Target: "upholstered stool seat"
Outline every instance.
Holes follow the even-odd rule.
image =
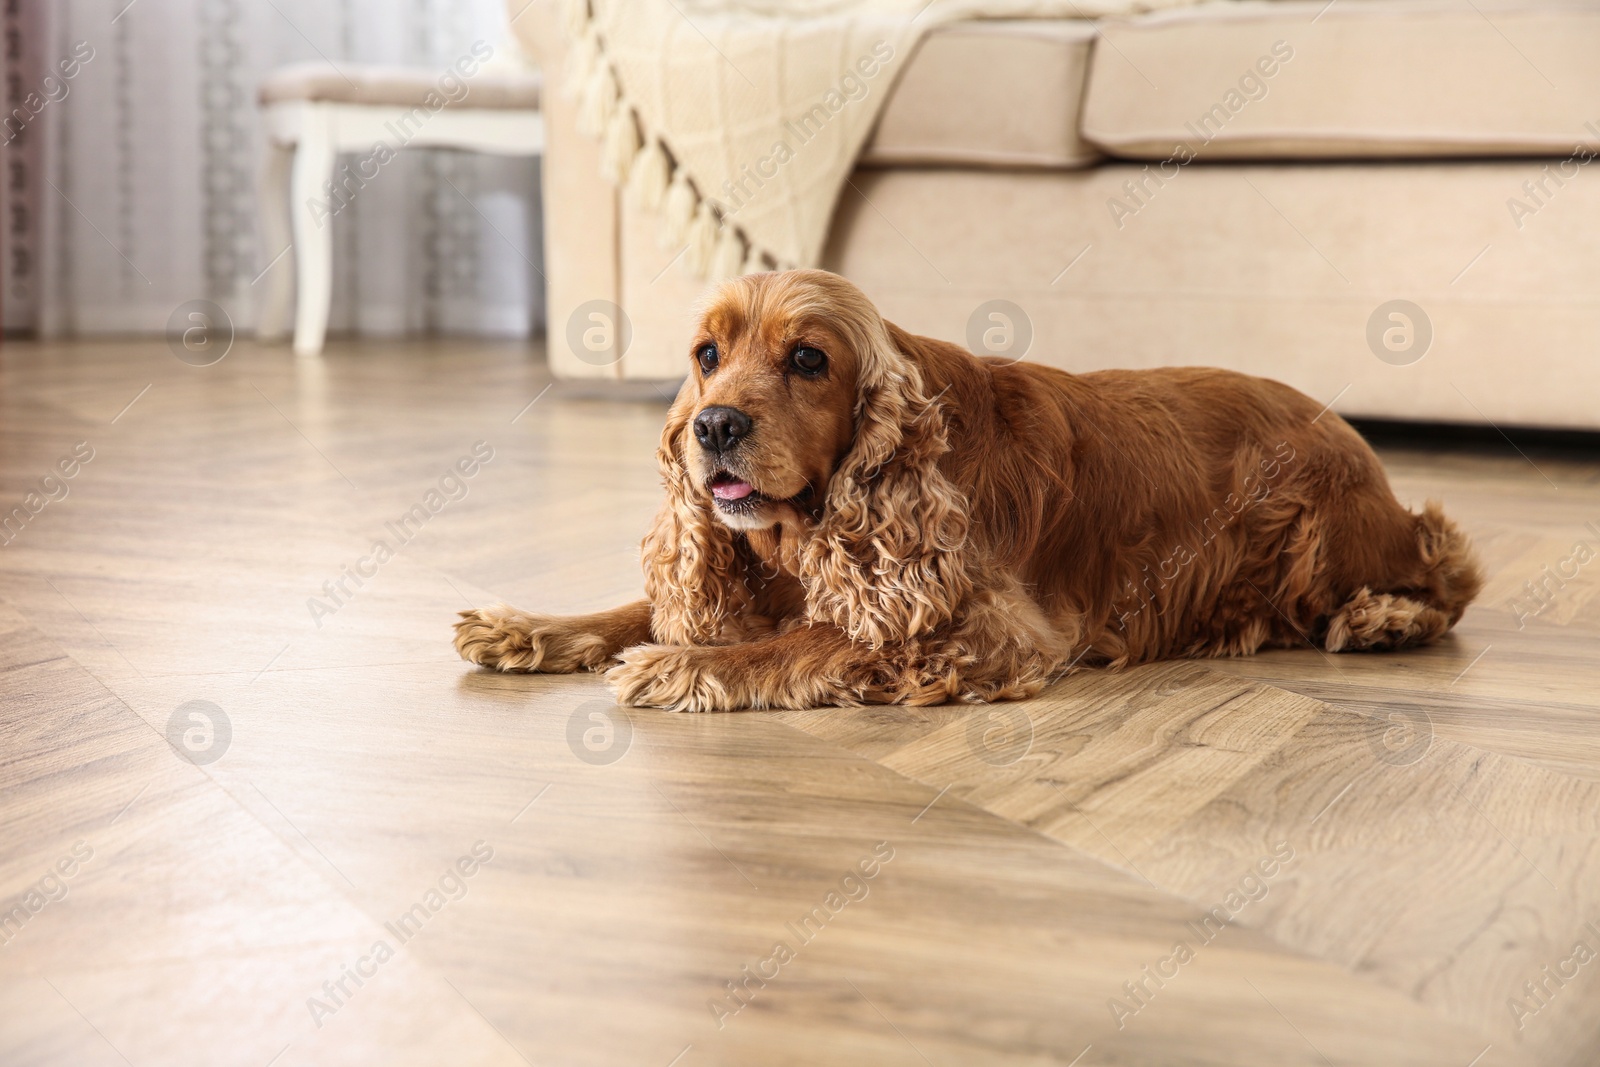
[[[294,296],[294,349],[301,356],[319,355],[325,340],[332,286],[331,198],[352,192],[330,189],[339,152],[379,153],[380,160],[409,146],[449,147],[511,155],[539,155],[544,149],[544,126],[540,110],[541,80],[536,72],[485,66],[485,57],[467,56],[442,70],[377,65],[310,63],[282,67],[264,80],[258,91],[270,142],[262,188],[262,222],[267,284],[258,330],[264,341],[282,336]],[[295,278],[291,281],[286,253],[294,248]]]
[[[388,65],[333,65],[322,61],[287,65],[268,76],[259,86],[258,101],[263,106],[292,101],[314,101],[375,106],[425,106],[430,94],[448,95],[449,86],[441,87],[441,73],[430,69]],[[467,87],[462,103],[472,108],[538,110],[542,80],[536,72],[478,72],[469,79],[459,79]]]

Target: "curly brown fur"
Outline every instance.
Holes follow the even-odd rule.
[[[1417,516],[1396,502],[1375,454],[1344,421],[1284,384],[1219,370],[1190,368],[1081,374],[975,358],[953,344],[912,336],[885,322],[858,288],[824,271],[752,274],[722,285],[709,300],[690,351],[690,374],[669,415],[657,454],[667,500],[642,545],[647,600],[597,615],[558,619],[498,608],[463,613],[455,643],[467,660],[506,671],[604,669],[622,701],[686,711],[1025,698],[1074,666],[1123,666],[1162,658],[1236,655],[1307,644],[1333,651],[1398,648],[1434,640],[1456,623],[1483,583],[1467,539],[1432,502]],[[699,442],[694,420],[710,408],[737,409],[749,422],[733,444]],[[800,348],[826,357],[818,372],[800,362]]]

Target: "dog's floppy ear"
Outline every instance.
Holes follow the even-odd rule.
[[[939,403],[925,395],[918,366],[891,342],[885,323],[868,304],[848,332],[861,360],[853,444],[829,483],[822,519],[802,550],[800,565],[811,618],[836,624],[853,638],[874,646],[919,637],[950,621],[971,588],[965,558],[968,523],[964,502],[936,464],[950,448]]]
[[[666,489],[666,500],[641,548],[647,594],[652,606],[651,631],[658,641],[669,644],[716,644],[727,622],[749,607],[750,594],[745,582],[743,553],[732,531],[710,513],[708,500],[696,491],[682,453],[686,429],[694,403],[687,384],[670,411],[657,452],[657,461]]]

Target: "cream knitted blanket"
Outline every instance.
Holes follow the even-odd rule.
[[[713,280],[755,270],[817,265],[836,201],[903,65],[927,31],[958,20],[1006,17],[1088,18],[1193,3],[1184,0],[565,0],[565,21],[574,41],[567,63],[567,91],[578,96],[580,128],[603,140],[603,171],[645,210],[660,213],[664,247],[679,248],[693,274]]]

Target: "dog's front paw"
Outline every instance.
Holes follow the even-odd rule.
[[[501,604],[490,607],[459,612],[462,620],[455,624],[455,647],[461,657],[472,663],[502,671],[564,673],[585,669],[597,669],[610,659],[609,648],[601,635],[579,628],[570,619],[531,614]]]
[[[739,706],[726,686],[713,675],[711,667],[715,649],[648,644],[625,649],[618,655],[619,663],[606,672],[606,679],[616,693],[619,703],[634,706],[659,707],[670,711],[703,712],[732,710]]]

